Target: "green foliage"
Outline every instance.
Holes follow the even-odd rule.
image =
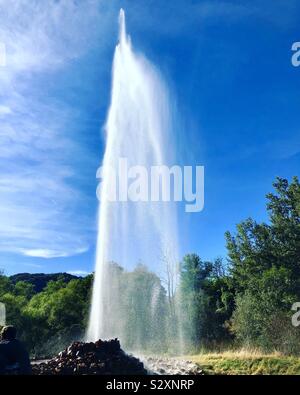
[[[300,185],[296,177],[290,182],[279,177],[274,184],[275,192],[267,195],[267,210],[270,220],[266,223],[258,223],[250,218],[238,224],[235,234],[226,233],[229,266],[225,267],[221,258],[211,262],[204,261],[196,254],[186,255],[180,264],[179,282],[175,288],[176,279],[171,277],[172,269],[167,267],[168,278],[164,279],[166,288],[162,286],[161,279],[142,265],[138,265],[132,272],[126,271],[116,263],[110,263],[108,267],[111,284],[111,297],[104,306],[109,334],[124,333],[124,346],[129,349],[136,347],[155,352],[176,351],[178,337],[177,326],[181,327],[184,339],[190,350],[213,347],[225,342],[232,342],[233,338],[243,346],[257,347],[264,350],[278,350],[288,354],[300,353],[300,330],[291,325],[291,305],[300,300]],[[16,325],[22,338],[33,353],[44,355],[58,351],[70,342],[83,336],[87,325],[93,276],[78,279],[65,273],[49,275],[41,274],[32,275],[24,273],[9,278],[0,273],[0,301],[6,305],[8,323]],[[109,327],[111,310],[119,317],[118,328]],[[122,294],[122,300],[113,296]],[[175,306],[179,306],[179,313]]]
[[[127,335],[126,344],[129,349],[137,345],[139,349],[160,350],[166,349],[166,343],[167,339],[163,338],[167,323],[167,308],[166,293],[158,276],[150,271],[143,265],[138,265],[133,272],[124,272],[122,275],[122,296],[123,294],[122,314],[127,316],[123,320],[126,326],[126,330],[124,331]]]
[[[31,332],[36,333],[39,340],[38,333],[42,332],[41,340],[32,345],[36,347],[42,346],[44,341],[55,335],[57,336],[62,333],[68,331],[71,333],[74,327],[77,327],[79,331],[83,334],[86,326],[88,313],[92,276],[89,276],[83,279],[73,280],[66,284],[63,280],[53,281],[49,282],[45,290],[33,296],[28,305],[24,310],[24,314],[32,324]]]
[[[300,300],[300,187],[298,179],[294,178],[290,185],[287,180],[278,178],[274,184],[275,192],[267,195],[267,208],[270,220],[269,224],[258,224],[250,218],[237,226],[237,233],[234,237],[228,232],[226,237],[231,266],[231,273],[236,295],[236,309],[233,316],[233,329],[242,343],[261,347],[268,350],[277,349],[286,352],[299,352],[300,331],[292,327],[290,310],[293,303]]]
[[[0,271],[0,298],[5,294],[11,291],[12,290],[12,286],[11,282],[8,277],[4,276]]]
[[[34,294],[34,287],[32,284],[24,282],[25,281],[18,281],[14,287],[14,294],[18,296],[23,296],[27,299],[25,300],[30,300]]]
[[[92,276],[88,276],[83,279],[72,280],[66,283],[62,277],[55,281],[49,281],[46,287],[41,293],[34,293],[34,286],[31,282],[19,281],[14,285],[6,276],[0,276],[0,301],[6,305],[7,319],[7,323],[14,325],[18,328],[19,337],[24,341],[29,349],[34,353],[43,350],[44,355],[52,352],[48,345],[52,338],[56,338],[56,344],[63,333],[66,340],[66,345],[70,340],[69,335],[73,334],[76,327],[77,337],[82,336],[86,327],[89,307],[90,293],[92,281]]]
[[[203,262],[197,254],[190,254],[185,256],[181,264],[180,283],[181,314],[182,324],[185,340],[191,349],[196,349],[204,344],[227,340],[230,336],[225,325],[226,320],[230,318],[232,311],[233,303],[229,301],[232,296],[225,269],[222,260],[218,259],[214,262]]]
[[[103,324],[105,333],[112,337],[117,336],[121,337],[123,347],[131,350],[155,351],[165,352],[168,347],[168,339],[164,336],[166,332],[170,316],[167,303],[166,292],[162,286],[160,278],[154,273],[149,271],[146,266],[140,264],[132,271],[126,271],[121,267],[115,263],[109,263],[105,269],[110,280],[110,289],[107,296],[107,303],[103,303],[104,315],[107,318]],[[112,314],[114,319],[109,319]]]
[[[44,290],[44,289],[51,280],[55,282],[60,279],[67,283],[73,279],[76,279],[77,277],[68,273],[57,273],[51,274],[47,273],[19,273],[9,277],[10,282],[14,285],[20,281],[24,282],[28,284],[32,284],[34,288],[34,293],[38,293]]]
[[[299,357],[278,355],[277,353],[266,355],[256,351],[252,352],[246,350],[242,350],[237,352],[230,352],[207,354],[200,354],[193,357],[189,356],[188,359],[193,361],[197,364],[204,370],[205,374],[212,375],[292,375],[300,375],[300,362]]]

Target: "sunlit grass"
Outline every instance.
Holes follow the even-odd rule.
[[[189,356],[183,358],[196,363],[208,374],[245,375],[300,375],[300,358],[295,356],[285,356],[277,352],[269,354],[264,354],[258,350],[252,350],[243,349],[235,351],[226,351],[218,353],[201,353],[197,355]]]

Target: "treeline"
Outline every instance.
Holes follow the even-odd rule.
[[[259,348],[265,351],[277,350],[286,353],[296,354],[300,352],[300,327],[292,326],[292,316],[295,312],[291,310],[293,304],[300,301],[300,188],[298,178],[294,177],[291,183],[284,179],[278,178],[274,184],[274,192],[267,195],[267,210],[269,218],[268,223],[258,223],[250,218],[238,224],[234,235],[227,231],[225,235],[228,254],[228,264],[225,272],[209,262],[202,262],[197,255],[190,255],[184,258],[181,270],[181,281],[184,288],[183,297],[186,301],[187,311],[194,323],[193,345],[201,348],[201,344],[218,344],[228,338],[236,344],[245,347]]]
[[[66,279],[63,275],[55,281],[50,280],[41,292],[36,292],[34,284],[23,281],[19,281],[14,284],[12,280],[2,274],[0,277],[0,301],[5,304],[6,310],[6,323],[15,325],[17,327],[19,336],[26,344],[32,355],[45,356],[58,352],[64,346],[73,340],[80,339],[84,332],[87,323],[90,295],[92,284],[92,276],[72,280],[66,283]]]
[[[175,352],[179,347],[178,327],[186,351],[197,352],[203,347],[213,349],[217,347],[230,345],[259,348],[265,351],[277,350],[289,354],[298,354],[300,350],[300,328],[292,325],[292,305],[300,300],[300,186],[296,176],[291,182],[278,178],[274,184],[274,192],[267,195],[268,223],[258,223],[250,218],[238,224],[234,234],[227,232],[225,236],[229,256],[225,262],[220,259],[210,262],[203,261],[197,254],[186,255],[180,264],[177,278],[173,278],[176,271],[167,264],[166,277],[160,278],[142,265],[138,265],[134,271],[128,272],[116,264],[109,264],[117,282],[112,285],[117,286],[122,298],[107,308],[107,314],[117,314],[127,348],[132,349],[138,347],[152,351]],[[93,276],[66,281],[63,277],[49,283],[38,293],[33,284],[25,281],[12,282],[8,277],[0,275],[0,301],[6,304],[8,322],[16,325],[22,338],[33,353],[41,355],[58,351],[70,341],[83,337],[87,326]]]

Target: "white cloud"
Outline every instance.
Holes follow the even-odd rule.
[[[68,271],[67,273],[75,276],[83,277],[88,275],[92,273],[82,270],[70,270],[72,271]]]
[[[80,248],[76,250],[76,249],[71,252],[64,252],[60,250],[56,250],[40,249],[30,249],[28,250],[22,249],[18,250],[25,256],[36,257],[47,258],[51,258],[66,257],[83,253],[87,251],[89,247],[83,247],[85,248]]]
[[[11,252],[27,256],[47,258],[64,257],[82,253],[88,249],[91,232],[90,218],[80,208],[85,207],[93,196],[87,197],[76,184],[79,176],[73,165],[75,159],[85,156],[79,140],[72,130],[77,113],[62,100],[47,94],[47,83],[54,85],[59,74],[69,67],[73,61],[83,56],[95,44],[93,40],[98,39],[105,45],[105,34],[101,34],[109,27],[109,10],[101,7],[102,1],[88,0],[81,2],[74,0],[0,0],[0,41],[6,45],[6,66],[0,69],[0,251]]]
[[[10,81],[10,76],[14,77],[18,74],[31,73],[38,71],[52,70],[63,66],[65,62],[77,58],[91,47],[96,36],[99,41],[99,35],[94,34],[99,27],[106,29],[109,23],[109,10],[102,7],[100,12],[100,6],[103,0],[87,0],[80,2],[73,0],[43,0],[0,0],[0,40],[6,47],[6,66],[1,70],[0,79]],[[105,45],[105,37],[101,38]]]
[[[25,266],[31,267],[37,269],[42,269],[43,267],[42,265],[31,263],[24,263],[24,267]]]
[[[0,116],[3,115],[7,115],[12,113],[12,111],[10,107],[5,105],[0,105]]]

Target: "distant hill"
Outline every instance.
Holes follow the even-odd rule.
[[[74,279],[76,279],[81,278],[67,273],[56,273],[52,274],[38,273],[34,274],[28,273],[18,273],[20,274],[16,274],[9,277],[13,284],[15,284],[20,281],[28,282],[29,283],[33,284],[35,292],[39,293],[40,292],[46,287],[49,281],[56,281],[59,279],[63,279],[63,281],[67,283]]]

